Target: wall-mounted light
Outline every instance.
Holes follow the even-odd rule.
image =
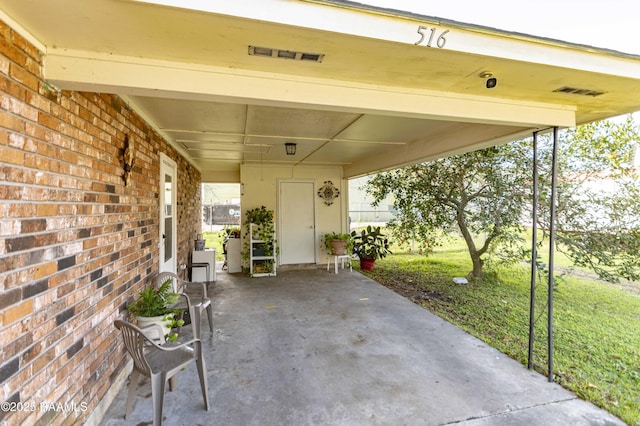
[[[296,153],[296,143],[288,142],[284,144],[286,145],[285,146],[286,154],[289,155],[295,155]]]

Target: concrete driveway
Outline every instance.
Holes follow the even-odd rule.
[[[220,273],[214,287],[215,332],[211,334],[204,318],[202,326],[209,382],[210,411],[204,411],[195,365],[179,374],[177,390],[166,394],[163,413],[167,425],[444,425],[624,425],[619,419],[577,397],[482,342],[357,272],[340,271],[338,275],[321,270],[279,272],[278,277],[256,278]],[[122,388],[101,423],[107,425],[151,424],[152,412],[149,383],[138,387],[138,397],[131,418],[124,422],[126,388]]]

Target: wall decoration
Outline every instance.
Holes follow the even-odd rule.
[[[318,190],[318,196],[323,199],[325,204],[329,206],[332,205],[334,200],[338,197],[340,193],[339,189],[335,187],[332,181],[325,181],[323,186]]]
[[[123,158],[124,162],[124,176],[125,186],[129,186],[131,182],[132,171],[135,157],[134,146],[133,141],[129,139],[128,133],[126,136],[125,134]]]

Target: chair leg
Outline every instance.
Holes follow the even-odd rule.
[[[210,330],[213,334],[214,329],[213,328],[213,312],[212,305],[210,302],[209,304],[206,309],[207,309],[208,323],[209,321]]]
[[[153,413],[153,426],[161,426],[163,416],[162,412],[166,381],[166,373],[162,373],[158,374],[152,374],[151,377],[152,397]]]
[[[208,388],[208,384],[207,379],[205,361],[201,355],[196,361],[200,382],[201,388],[206,410],[209,411]]]
[[[194,308],[193,305],[190,311],[191,316],[192,326],[193,333],[195,338],[200,338],[201,324],[200,325],[201,319],[201,308],[199,307]]]
[[[135,398],[135,391],[137,387],[137,383],[141,373],[134,368],[130,377],[129,389],[128,390],[127,404],[125,414],[125,421],[130,416]]]

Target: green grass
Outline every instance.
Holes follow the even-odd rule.
[[[631,425],[640,426],[640,296],[621,287],[586,278],[568,275],[560,284],[554,294],[554,370],[556,382],[580,396],[612,413]],[[428,257],[400,252],[377,261],[374,271],[367,275],[404,295],[417,303],[526,365],[527,361],[530,281],[528,265],[518,265],[489,273],[483,280],[465,285],[455,285],[451,278],[465,275],[472,269],[465,245],[455,241],[438,249]],[[535,363],[538,371],[546,375],[546,285],[539,285],[537,289],[536,306],[537,314],[542,316],[536,324]],[[562,258],[560,265],[571,265]]]
[[[212,248],[216,249],[216,261],[224,261],[223,246],[222,248],[225,232],[221,231],[219,232],[203,232],[203,237],[205,240],[205,246],[207,249]]]

